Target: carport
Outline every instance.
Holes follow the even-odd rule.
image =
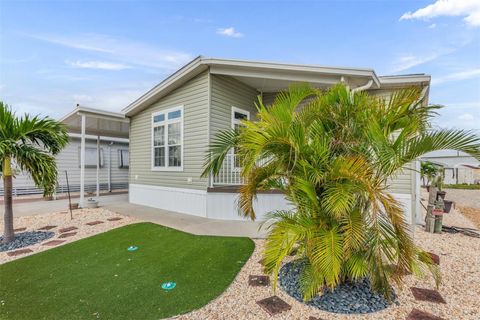
[[[84,207],[85,183],[85,140],[87,135],[93,136],[97,136],[96,152],[97,150],[96,161],[96,196],[98,201],[100,194],[99,176],[100,164],[100,143],[101,137],[119,138],[128,139],[129,135],[129,119],[122,113],[113,112],[77,105],[75,109],[59,120],[68,127],[68,132],[80,134],[81,141],[80,152],[80,195],[79,206]]]

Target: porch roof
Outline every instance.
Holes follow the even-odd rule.
[[[128,116],[132,116],[144,109],[154,102],[205,70],[210,69],[210,73],[215,74],[232,76],[261,92],[275,92],[286,89],[291,82],[307,82],[318,88],[325,88],[340,82],[348,84],[351,88],[378,89],[417,84],[428,85],[430,81],[430,76],[423,74],[378,77],[373,69],[363,68],[337,67],[254,61],[210,58],[199,56],[154,87],[122,110]]]

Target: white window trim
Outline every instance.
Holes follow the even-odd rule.
[[[167,109],[152,113],[151,118],[151,139],[150,143],[151,153],[151,171],[178,172],[182,172],[184,169],[184,107],[183,105]],[[181,135],[180,139],[181,143],[181,166],[177,167],[168,167],[168,123],[175,123],[180,122],[181,129],[180,131]],[[165,125],[164,135],[165,133],[165,167],[158,167],[154,166],[154,127],[155,129],[154,121],[154,117],[161,114],[165,114],[165,120],[157,125]],[[181,116],[180,120],[176,119],[168,120],[168,114],[169,112],[181,110]]]
[[[250,112],[244,109],[239,108],[232,106],[231,115],[231,128],[235,130],[235,124],[240,123],[241,123],[241,120],[235,119],[235,112],[241,113],[246,115],[247,116],[247,120],[250,120]],[[235,156],[233,147],[230,152],[232,156],[232,160],[231,171],[234,172],[239,172],[241,171],[241,167],[237,167],[235,166],[235,162],[236,162],[234,158]]]
[[[242,113],[246,115],[247,115],[247,120],[250,120],[250,112],[246,110],[232,106],[231,117],[231,128],[234,129],[234,125],[235,123],[239,123],[242,122],[234,118],[235,111],[236,112]]]

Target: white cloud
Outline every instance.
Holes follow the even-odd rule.
[[[72,97],[75,103],[82,104],[80,105],[91,102],[94,100],[91,96],[84,94],[74,94]]]
[[[433,121],[434,125],[443,128],[471,129],[475,130],[479,130],[478,132],[480,135],[480,118],[478,115],[478,110],[480,110],[480,101],[451,102],[442,101],[442,104],[446,107],[439,109],[439,116],[434,118]]]
[[[116,63],[101,61],[82,61],[78,60],[76,61],[66,61],[67,64],[75,68],[90,69],[114,70],[122,70],[130,68],[130,66],[124,64]]]
[[[432,29],[436,28],[436,24],[434,23],[428,26],[429,29]]]
[[[229,37],[240,38],[244,36],[243,34],[237,31],[236,31],[234,27],[230,27],[228,28],[219,28],[216,33],[223,36]]]
[[[394,64],[392,71],[395,72],[400,72],[411,68],[437,59],[437,58],[441,55],[437,53],[433,53],[429,55],[418,56],[410,54],[408,55],[404,55],[399,57]]]
[[[471,69],[453,73],[446,75],[440,77],[432,78],[432,84],[436,85],[448,82],[464,80],[480,77],[480,68],[476,68],[478,69]]]
[[[103,58],[113,59],[129,66],[134,65],[152,68],[156,68],[174,70],[193,58],[190,54],[174,50],[168,50],[157,46],[100,34],[78,34],[68,36],[46,35],[30,35],[30,37],[53,44],[75,49],[87,51],[94,53]]]
[[[457,117],[460,120],[470,122],[470,121],[474,121],[475,119],[475,118],[472,114],[468,113],[465,113]]]
[[[421,19],[426,20],[437,17],[444,16],[465,16],[464,21],[469,25],[475,27],[480,26],[480,0],[437,0],[436,2],[413,12],[407,12],[400,17],[400,20]]]

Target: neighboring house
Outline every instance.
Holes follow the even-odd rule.
[[[105,128],[104,133],[112,136],[106,136],[86,135],[85,144],[85,161],[84,190],[88,193],[95,193],[97,182],[97,138],[99,138],[99,170],[98,174],[100,190],[109,191],[128,188],[129,154],[128,125],[129,124],[125,124],[125,133],[119,137],[112,137],[117,134],[119,130],[103,119],[105,111],[77,106],[72,112],[60,120],[66,124],[69,131],[69,143],[56,157],[57,161],[58,179],[56,193],[59,194],[67,192],[67,187],[65,171],[68,175],[70,191],[77,192],[80,190],[80,178],[81,174],[80,163],[80,158],[81,135],[75,131],[67,120],[76,115],[80,109],[89,111],[92,116],[90,121],[96,125],[101,118],[104,122],[99,124]],[[17,167],[15,178],[13,182],[13,196],[31,194],[42,194],[43,190],[37,188],[29,175],[21,171]],[[0,187],[0,195],[3,195],[3,184]],[[91,129],[92,125],[87,128]]]
[[[428,161],[444,168],[444,184],[480,184],[480,161],[479,161],[465,153],[453,150],[442,150],[428,153],[421,158],[422,161]]]
[[[130,167],[129,196],[130,202],[203,217],[234,220],[241,219],[237,212],[236,200],[238,196],[238,187],[242,182],[234,153],[227,157],[222,170],[217,177],[200,178],[209,145],[220,130],[239,126],[241,119],[255,119],[257,97],[261,96],[265,104],[271,103],[278,92],[287,89],[292,82],[307,82],[318,88],[325,89],[342,81],[355,90],[366,90],[372,94],[388,97],[392,91],[412,85],[423,87],[423,102],[427,104],[430,76],[422,74],[380,77],[371,69],[344,68],[205,58],[198,57],[153,88],[123,110],[130,119]],[[419,211],[419,180],[418,170],[402,170],[390,184],[392,192],[405,206],[407,221],[412,222]],[[281,193],[267,192],[259,195],[255,205],[259,219],[268,211],[285,208],[288,204]],[[411,163],[410,168],[419,168],[419,162]]]

